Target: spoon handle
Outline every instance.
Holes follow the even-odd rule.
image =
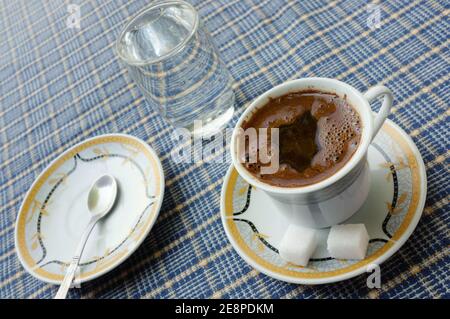
[[[98,218],[92,218],[89,223],[81,238],[77,247],[76,251],[68,268],[66,274],[60,287],[59,288],[57,293],[54,299],[65,299],[68,291],[69,290],[75,276],[83,250],[84,250],[85,246],[90,234],[92,231],[98,220]]]

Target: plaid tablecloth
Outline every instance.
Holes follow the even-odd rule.
[[[161,214],[154,228],[142,245],[126,262],[110,273],[69,292],[71,297],[92,298],[230,297],[319,298],[355,297],[374,298],[416,297],[450,297],[449,224],[450,220],[449,139],[450,68],[448,3],[438,1],[299,1],[250,0],[192,1],[212,35],[235,81],[237,117],[251,100],[273,86],[289,79],[312,76],[339,78],[363,91],[376,84],[385,84],[395,93],[395,106],[390,118],[410,134],[424,158],[428,177],[428,193],[425,211],[416,230],[404,246],[382,266],[382,289],[368,290],[365,275],[340,283],[317,286],[303,286],[284,283],[268,277],[251,268],[236,253],[226,238],[219,215],[220,188],[228,165],[203,163],[176,165],[169,156],[173,144],[166,124],[148,105],[113,52],[113,44],[125,20],[148,4],[148,0],[63,1],[59,0],[10,1],[2,0],[0,6],[0,297],[48,298],[54,296],[57,287],[39,281],[26,273],[14,252],[14,226],[19,207],[29,186],[50,161],[68,147],[89,137],[104,133],[121,132],[137,136],[151,144],[161,158],[166,177],[166,191]],[[67,27],[68,3],[81,5],[81,29]],[[379,10],[381,20],[372,19],[373,10]]]

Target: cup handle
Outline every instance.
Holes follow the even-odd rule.
[[[364,92],[364,96],[370,104],[374,100],[380,96],[384,96],[384,98],[381,107],[374,120],[374,126],[372,136],[372,140],[376,135],[385,121],[389,113],[393,103],[393,95],[390,89],[384,86],[375,86]]]

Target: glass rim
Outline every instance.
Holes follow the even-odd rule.
[[[182,0],[172,0],[168,1],[158,1],[144,8],[131,17],[130,21],[128,21],[122,29],[116,41],[115,48],[116,53],[119,57],[122,60],[128,64],[136,66],[141,66],[148,65],[160,62],[180,52],[190,40],[197,31],[199,23],[199,18],[198,13],[194,6],[187,2]],[[164,55],[159,57],[155,59],[148,59],[140,62],[132,61],[120,53],[119,46],[121,41],[124,35],[132,24],[148,11],[163,7],[169,6],[175,4],[184,5],[194,12],[194,23],[192,28],[190,32],[186,38],[181,42]]]

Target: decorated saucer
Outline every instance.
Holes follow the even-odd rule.
[[[424,207],[427,187],[425,168],[421,155],[411,139],[403,130],[391,121],[387,120],[369,148],[368,156],[371,178],[371,184],[368,198],[359,211],[344,223],[363,223],[367,228],[370,238],[366,259],[360,260],[337,260],[330,257],[325,246],[329,228],[318,230],[320,239],[318,247],[306,268],[285,262],[278,254],[279,243],[290,222],[276,208],[271,198],[262,191],[250,185],[241,178],[233,166],[230,167],[224,180],[221,197],[221,215],[226,234],[233,247],[246,262],[264,274],[286,282],[302,284],[321,284],[341,281],[365,273],[372,264],[379,265],[396,252],[407,240],[417,225]]]
[[[133,253],[146,237],[156,220],[163,199],[164,189],[164,174],[158,157],[151,147],[136,137],[120,134],[107,134],[88,139],[68,149],[51,163],[37,178],[27,193],[21,206],[17,219],[15,231],[15,239],[17,254],[23,266],[30,274],[43,281],[56,284],[61,282],[83,231],[90,218],[90,214],[87,209],[87,195],[92,182],[102,175],[107,174],[113,175],[118,184],[118,197],[112,211],[96,225],[89,238],[80,261],[79,272],[75,280],[76,283],[86,282],[104,274],[116,267]]]

